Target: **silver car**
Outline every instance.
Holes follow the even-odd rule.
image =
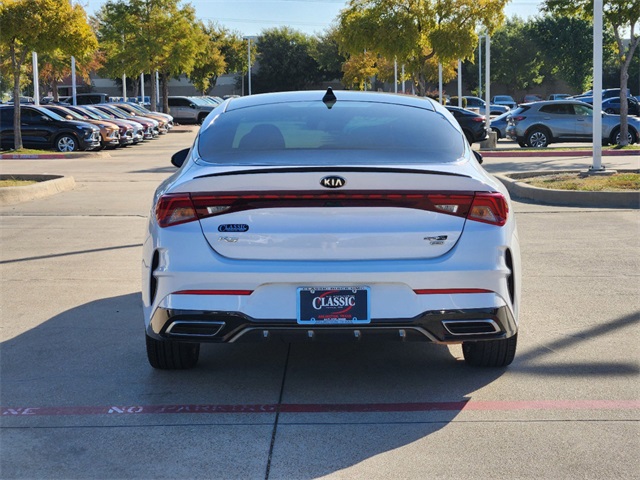
[[[593,107],[583,102],[572,100],[546,101],[524,104],[512,112],[508,119],[507,135],[518,142],[521,147],[545,147],[552,143],[563,142],[592,142]],[[620,116],[607,114],[602,112],[602,144],[619,143],[620,131]],[[638,142],[640,129],[640,120],[628,116],[628,140],[630,144]]]

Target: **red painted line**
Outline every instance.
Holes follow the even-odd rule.
[[[402,412],[454,411],[522,411],[545,410],[640,410],[640,400],[540,400],[518,401],[469,401],[433,402],[349,404],[280,404],[280,413],[341,413]],[[275,413],[278,409],[277,404],[231,405],[201,404],[184,404],[182,405],[145,405],[33,407],[0,407],[1,416],[54,416],[77,415],[129,415],[152,414],[188,414]]]
[[[63,154],[2,154],[0,157],[1,159],[22,160],[29,160],[52,159],[65,159],[70,157]]]

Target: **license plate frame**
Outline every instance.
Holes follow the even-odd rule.
[[[369,286],[324,286],[320,287],[297,287],[297,323],[303,325],[343,325],[366,324],[371,322],[370,310],[371,295]]]

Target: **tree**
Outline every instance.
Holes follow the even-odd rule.
[[[255,85],[256,91],[262,92],[296,90],[302,90],[319,81],[320,77],[318,63],[312,56],[314,39],[302,33],[286,27],[264,30],[257,40],[257,54],[256,61],[259,65]]]
[[[483,27],[490,35],[504,20],[503,9],[508,0],[481,1],[475,0],[427,0],[417,1],[395,0],[350,0],[348,6],[341,13],[338,18],[341,51],[354,55],[366,51],[374,52],[387,59],[397,59],[399,63],[405,64],[413,73],[415,82],[421,95],[425,93],[427,73],[430,67],[427,61],[434,57],[443,64],[471,58],[478,43],[478,29]]]
[[[590,60],[593,55],[593,31],[591,23],[583,19],[568,17],[547,15],[538,18],[532,23],[529,29],[531,37],[534,41],[543,57],[545,68],[549,75],[563,79],[574,90],[582,92],[588,89],[592,81],[592,66]]]
[[[194,67],[189,77],[194,86],[204,95],[215,86],[219,76],[225,73],[244,71],[247,65],[245,44],[240,34],[236,32],[232,32],[212,22],[207,24],[201,23],[200,28],[207,37],[204,47],[196,58]]]
[[[492,82],[497,82],[506,85],[509,93],[514,97],[519,90],[528,90],[534,86],[541,84],[544,79],[542,72],[543,66],[543,53],[536,44],[532,35],[533,23],[524,21],[516,16],[507,20],[505,24],[495,32],[491,39],[491,76]]]
[[[195,19],[195,11],[191,5],[179,6],[179,0],[113,0],[104,4],[94,19],[101,47],[104,51],[107,59],[104,70],[110,77],[119,78],[125,73],[128,77],[136,77],[145,72],[153,73],[157,71],[162,74],[165,85],[169,77],[181,73],[189,73],[194,66],[196,56],[206,43],[203,35]],[[151,81],[151,108],[155,111],[158,99],[155,82]],[[163,98],[165,112],[168,108],[166,93]]]
[[[336,28],[332,27],[322,34],[318,35],[315,42],[313,42],[311,54],[319,66],[319,72],[322,80],[329,81],[342,78],[342,66],[347,59],[340,53],[338,32]]]
[[[21,71],[28,54],[33,51],[41,53],[54,52],[58,49],[65,54],[81,57],[97,48],[97,41],[88,23],[84,9],[78,4],[73,5],[67,0],[4,0],[0,5],[0,44],[9,54],[13,79],[13,97],[17,102],[20,96]],[[14,149],[22,149],[22,139],[20,127],[20,108],[14,108]]]
[[[640,2],[627,0],[603,0],[603,19],[605,23],[612,27],[616,45],[620,70],[620,93],[621,103],[620,114],[621,120],[620,145],[625,147],[628,143],[627,135],[628,131],[628,114],[627,91],[629,75],[628,74],[633,55],[640,41]],[[574,0],[570,3],[563,0],[545,0],[545,11],[557,14],[588,19],[593,19],[594,0]],[[624,35],[629,31],[629,42],[625,46]]]

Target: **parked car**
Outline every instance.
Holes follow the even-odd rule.
[[[100,148],[114,148],[120,146],[120,136],[118,126],[111,122],[107,122],[103,120],[95,120],[90,118],[86,118],[75,112],[63,106],[48,104],[44,108],[51,111],[68,120],[74,120],[81,121],[95,125],[100,129]]]
[[[445,108],[451,113],[460,125],[467,140],[470,144],[483,141],[487,138],[489,131],[486,126],[485,117],[474,112],[461,108],[447,105]]]
[[[201,124],[206,117],[217,105],[205,101],[194,97],[180,96],[168,96],[169,113],[173,116],[175,121],[185,123],[194,123]]]
[[[139,104],[131,102],[126,102],[128,103],[123,104],[130,108],[127,110],[131,113],[137,112],[142,115],[147,115],[153,118],[159,118],[165,120],[167,130],[171,130],[174,126],[173,117],[168,114],[160,112],[154,112]]]
[[[547,99],[548,100],[562,100],[568,98],[572,97],[571,96],[570,94],[550,94]]]
[[[101,111],[112,118],[118,118],[122,120],[127,120],[135,122],[143,126],[143,135],[145,140],[149,140],[154,138],[158,135],[157,130],[158,123],[152,119],[132,116],[112,105],[106,104],[99,104],[91,106]]]
[[[540,95],[534,94],[528,94],[523,97],[523,99],[521,103],[528,103],[542,101],[543,99]]]
[[[287,341],[342,340],[416,340],[439,343],[461,343],[465,361],[474,366],[504,367],[514,359],[517,341],[521,270],[518,238],[512,205],[506,188],[479,165],[457,122],[444,107],[429,99],[372,92],[338,91],[327,90],[258,94],[230,100],[218,114],[205,120],[192,147],[173,154],[172,164],[185,166],[160,185],[156,191],[143,244],[142,300],[148,362],[156,369],[184,369],[197,365],[201,344],[283,339]]]
[[[545,147],[552,143],[559,142],[592,142],[592,135],[593,107],[583,102],[571,100],[545,101],[522,105],[509,116],[507,131],[508,136],[517,141],[521,147]],[[602,113],[602,140],[603,144],[614,143],[619,143],[620,129],[620,116]],[[628,117],[628,138],[630,144],[638,141],[640,129],[640,119]]]
[[[137,143],[143,140],[143,136],[142,132],[143,126],[139,124],[110,117],[89,105],[77,106],[68,105],[67,108],[75,112],[84,118],[89,118],[96,120],[107,121],[116,125],[119,130],[119,144],[121,147]]]
[[[515,109],[517,106],[517,104],[513,98],[513,97],[506,95],[497,95],[492,98],[491,103],[493,104],[500,105],[504,105],[510,108],[511,109]]]
[[[609,114],[615,114],[620,115],[620,110],[621,104],[620,97],[609,97],[611,98],[604,99],[602,103],[602,110]],[[628,114],[633,115],[640,116],[640,106],[638,101],[633,97],[627,97],[628,110]]]
[[[485,111],[486,102],[482,99],[478,97],[470,96],[465,96],[462,98],[465,98],[467,103],[467,109],[477,109],[479,114],[484,115]],[[510,110],[508,106],[491,104],[490,107],[490,115],[499,115],[506,112]]]
[[[108,105],[113,105],[126,113],[134,117],[139,117],[152,119],[158,122],[157,130],[159,134],[167,134],[170,128],[167,117],[163,116],[166,114],[157,114],[153,112],[146,113],[139,110],[132,105],[127,103],[116,102]]]
[[[506,128],[508,124],[507,119],[513,112],[507,112],[490,120],[490,129],[496,133],[498,140],[507,138]]]
[[[100,132],[99,128],[89,123],[65,119],[43,107],[32,105],[21,105],[21,128],[22,140],[24,147],[42,149],[54,149],[60,152],[71,152],[81,150],[92,150],[100,147]],[[14,133],[13,124],[14,106],[4,106],[0,107],[0,142],[2,148],[14,148]]]
[[[76,95],[76,105],[90,105],[104,103],[109,102],[110,96],[106,93],[80,93]],[[60,97],[60,100],[66,103],[73,104],[73,96],[66,96],[64,97]]]

